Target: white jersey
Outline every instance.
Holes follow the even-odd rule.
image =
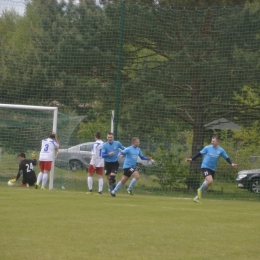
[[[53,160],[55,153],[56,149],[58,149],[59,148],[59,144],[54,140],[50,138],[49,138],[42,140],[41,150],[40,152],[39,161],[53,161]]]
[[[90,163],[91,165],[95,165],[97,167],[104,167],[104,159],[102,157],[102,150],[103,142],[102,140],[98,140],[92,145],[92,149],[91,151],[92,155]]]

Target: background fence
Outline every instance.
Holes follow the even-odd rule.
[[[206,8],[205,6],[169,7],[164,1],[162,6],[138,4],[118,1],[97,3],[93,1],[71,1],[41,0],[23,1],[5,0],[0,2],[0,40],[1,50],[0,103],[52,106],[58,106],[60,117],[76,118],[68,128],[66,123],[58,125],[58,134],[62,132],[61,147],[65,148],[79,143],[93,140],[93,133],[98,130],[105,134],[110,128],[110,118],[111,110],[115,110],[115,136],[126,146],[130,145],[131,136],[140,136],[143,151],[163,163],[143,169],[142,177],[136,189],[139,193],[168,194],[182,196],[192,196],[201,181],[199,159],[190,165],[184,163],[184,158],[196,153],[205,145],[209,143],[213,133],[220,135],[222,144],[232,160],[239,164],[236,171],[221,158],[218,166],[216,182],[209,193],[208,197],[239,199],[258,199],[258,195],[236,187],[237,171],[259,167],[249,157],[259,155],[259,124],[260,90],[259,86],[260,8],[259,4],[246,5],[246,1],[240,1],[241,6]],[[22,151],[29,152],[36,149],[31,143],[32,132],[30,128],[36,121],[34,116],[11,111],[7,112],[0,109],[1,183],[5,184],[7,179],[15,174],[18,164],[15,154]],[[56,187],[87,189],[85,171],[72,172],[67,169],[56,168]],[[44,131],[46,126],[43,115],[36,115],[40,122],[35,129],[41,130],[47,136],[51,129]],[[257,172],[255,178],[247,184],[251,190],[252,185],[259,186]],[[19,122],[23,127],[25,134],[20,135]],[[38,135],[38,145],[43,137]],[[2,134],[10,132],[10,126],[14,134]],[[24,138],[22,143],[18,137]]]

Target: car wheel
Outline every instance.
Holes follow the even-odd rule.
[[[82,163],[80,161],[76,160],[71,160],[69,163],[70,170],[74,172],[79,170],[83,169]]]
[[[259,193],[260,191],[260,180],[256,179],[252,181],[251,186],[251,191],[255,193]]]

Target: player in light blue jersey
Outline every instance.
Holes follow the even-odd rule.
[[[107,177],[109,187],[109,191],[112,191],[116,186],[116,176],[119,166],[118,158],[118,154],[120,150],[124,150],[126,148],[118,141],[114,141],[114,137],[113,133],[108,133],[107,136],[107,142],[104,143],[102,149],[102,156],[105,160],[105,174]]]
[[[137,170],[136,171],[136,166],[138,158],[139,157],[143,160],[152,160],[152,158],[151,157],[147,157],[143,155],[141,149],[139,148],[140,142],[139,138],[137,137],[133,137],[132,140],[132,145],[123,150],[119,153],[119,156],[124,154],[125,158],[124,165],[123,164],[124,173],[121,179],[121,180],[116,186],[112,192],[111,190],[111,196],[115,197],[116,196],[116,192],[120,189],[131,176],[133,177],[127,189],[128,194],[133,195],[133,194],[132,190],[136,182],[139,178],[139,174]]]
[[[197,191],[197,196],[195,196],[194,201],[195,202],[200,202],[200,200],[205,193],[213,182],[215,176],[215,172],[218,161],[220,157],[223,157],[232,167],[236,167],[237,165],[231,161],[224,149],[219,146],[219,139],[217,136],[213,136],[211,141],[211,145],[209,145],[205,147],[198,153],[191,158],[187,158],[186,161],[192,162],[191,161],[195,160],[201,156],[204,155],[204,157],[201,166],[202,174],[204,178],[204,181],[200,188]]]

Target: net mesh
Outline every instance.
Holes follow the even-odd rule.
[[[247,5],[248,1],[235,1],[241,6],[206,8],[202,5],[183,7],[181,2],[175,1],[171,8],[164,1],[160,7],[157,2],[151,5],[117,1],[104,1],[100,3],[93,1],[71,1],[41,0],[23,1],[5,0],[0,3],[1,62],[0,103],[53,106],[58,106],[60,112],[73,116],[84,116],[88,119],[73,131],[74,144],[92,140],[94,131],[101,131],[104,135],[109,129],[109,120],[108,111],[115,110],[114,131],[116,138],[126,146],[130,145],[131,136],[140,136],[143,153],[154,156],[156,165],[140,165],[141,178],[135,188],[138,193],[167,194],[182,196],[192,196],[202,181],[200,173],[201,158],[188,165],[183,159],[195,154],[211,141],[211,135],[218,134],[221,138],[221,146],[225,149],[232,161],[238,163],[238,169],[233,169],[223,158],[219,161],[214,184],[208,192],[207,198],[258,199],[259,174],[251,175],[249,179],[236,181],[238,171],[254,169],[258,167],[250,158],[259,156],[259,83],[260,7],[258,3]],[[24,123],[10,115],[1,123],[3,134],[9,126],[13,145],[7,148],[12,150],[15,146],[24,147],[22,139]],[[60,186],[76,189],[87,189],[85,170],[73,173],[67,169],[62,169],[63,179]],[[32,134],[31,147],[37,147],[40,142],[40,135]],[[38,117],[31,117],[30,125],[37,124]],[[5,144],[8,139],[4,133],[1,137],[1,143]],[[70,136],[66,132],[63,143],[68,144]],[[24,130],[29,133],[34,131],[30,127]],[[222,0],[213,3],[222,4]]]

